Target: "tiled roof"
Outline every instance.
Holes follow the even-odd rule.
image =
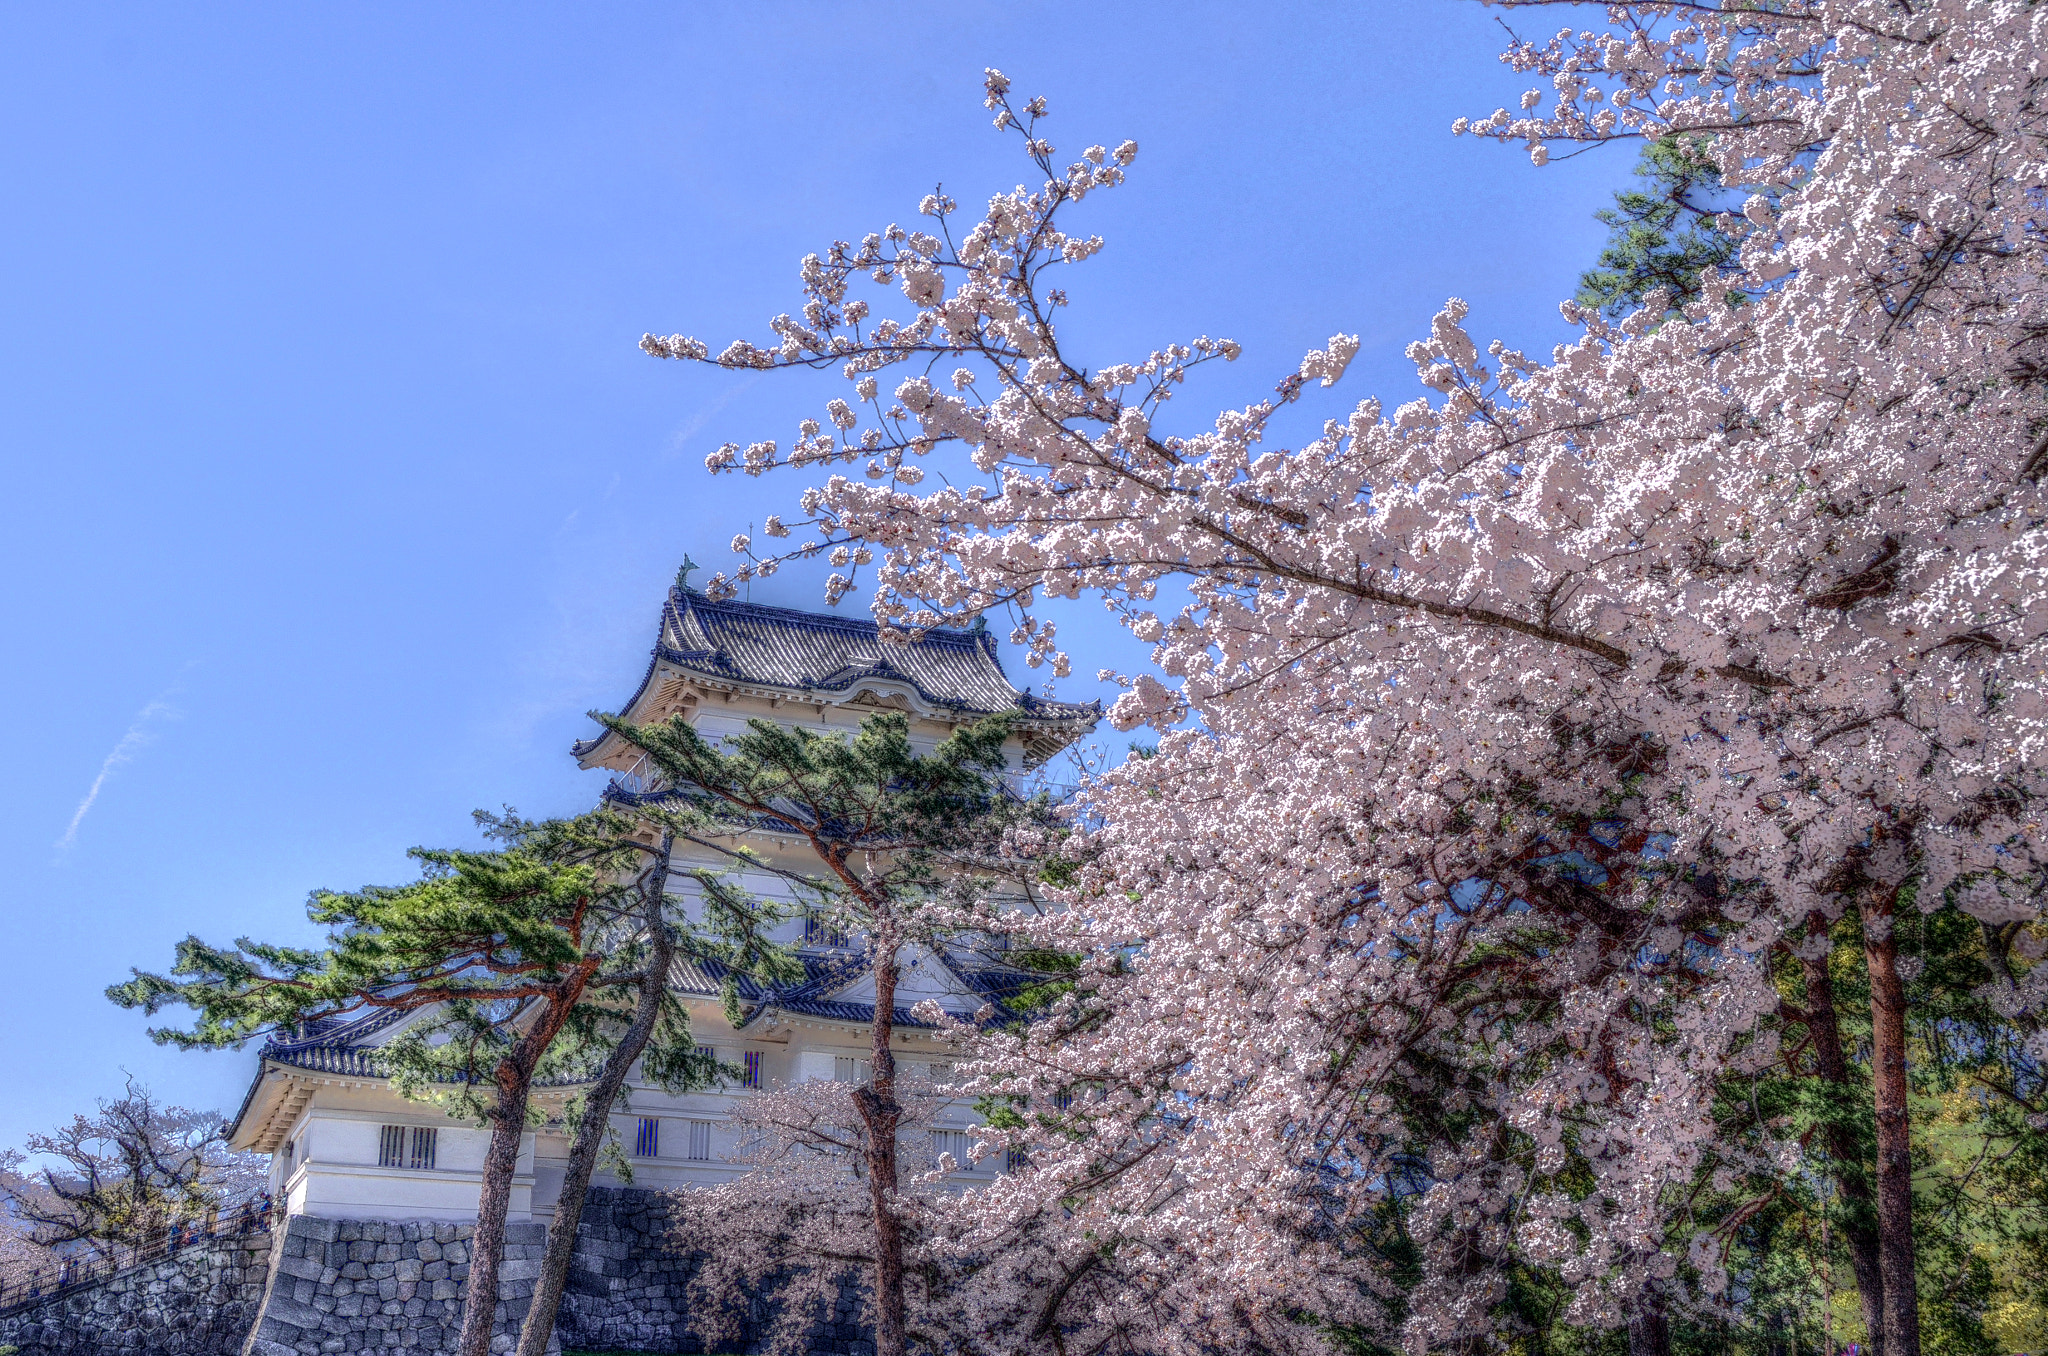
[[[984,629],[935,628],[914,643],[885,643],[874,620],[813,613],[734,600],[713,600],[693,589],[672,588],[664,606],[658,639],[647,674],[623,710],[631,710],[662,661],[715,682],[773,688],[827,700],[844,699],[865,681],[894,681],[907,685],[931,705],[973,717],[1011,711],[1032,724],[1090,726],[1101,716],[1098,703],[1068,703],[1041,698],[1015,687],[1004,674],[993,637]],[[602,735],[573,746],[579,756],[595,747]]]
[[[409,1015],[394,1009],[382,1009],[355,1016],[322,1018],[307,1022],[289,1035],[281,1033],[272,1036],[261,1049],[262,1059],[317,1072],[356,1077],[382,1077],[373,1055],[378,1045],[367,1042]]]
[[[776,1012],[865,1025],[873,1019],[873,1005],[831,997],[866,976],[870,965],[864,952],[848,951],[833,953],[800,952],[805,978],[789,985],[765,986],[743,974],[736,977],[740,996],[748,1011],[746,1023]],[[262,1059],[312,1072],[348,1077],[376,1078],[384,1076],[375,1056],[380,1044],[370,1041],[407,1015],[386,1009],[360,1017],[314,1022],[287,1037],[273,1037],[261,1050]],[[1008,1016],[1003,1002],[1029,981],[1019,972],[968,966],[947,965],[978,997],[996,1006],[998,1019]],[[706,998],[717,996],[728,970],[714,961],[679,960],[671,986],[679,992]],[[925,1029],[932,1025],[900,1007],[894,1011],[897,1025]]]
[[[318,1019],[304,1024],[290,1034],[274,1033],[259,1051],[262,1060],[312,1072],[354,1078],[382,1078],[388,1075],[376,1056],[385,1042],[373,1039],[414,1013],[392,1009],[375,1009],[363,1015]],[[572,1084],[581,1080],[565,1079],[554,1082]],[[555,1083],[544,1080],[539,1086],[551,1086]]]
[[[838,999],[832,995],[850,986],[869,972],[870,964],[866,952],[850,952],[828,957],[803,955],[807,976],[802,983],[776,987],[766,993],[749,1016],[749,1022],[761,1014],[778,1011],[796,1015],[863,1024],[873,1021],[874,1004]],[[1019,972],[963,967],[948,961],[945,966],[979,998],[996,1006],[999,1015],[1007,1016],[1003,1001],[1030,982]],[[913,1015],[909,1008],[896,1008],[895,1020],[898,1025],[926,1029],[934,1025]]]

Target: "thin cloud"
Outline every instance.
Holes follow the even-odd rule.
[[[705,425],[741,394],[762,379],[765,373],[755,370],[747,376],[726,386],[725,390],[697,411],[672,437],[668,457],[672,458],[680,454],[684,448]]]
[[[117,770],[132,760],[140,749],[156,737],[150,726],[156,721],[176,718],[180,713],[167,700],[174,693],[166,693],[146,704],[136,716],[128,729],[107,756],[86,794],[76,807],[65,832],[54,846],[60,851],[68,851],[73,845],[82,822],[109,780]]]

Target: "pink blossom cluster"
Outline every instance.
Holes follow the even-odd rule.
[[[1506,59],[1550,88],[1456,129],[1528,144],[1539,163],[1559,147],[1683,131],[1703,136],[1726,184],[1747,191],[1739,266],[1676,316],[1657,300],[1619,323],[1565,304],[1579,337],[1541,356],[1478,340],[1455,299],[1408,350],[1426,393],[1390,411],[1366,398],[1295,447],[1269,445],[1285,409],[1340,381],[1360,342],[1341,333],[1282,377],[1273,397],[1198,425],[1167,403],[1236,344],[1204,336],[1095,368],[1061,345],[1057,272],[1101,248],[1066,223],[1089,194],[1122,183],[1135,145],[1057,163],[1039,100],[1018,111],[992,71],[987,98],[1039,173],[960,232],[951,200],[927,199],[928,231],[888,230],[805,261],[803,318],[778,317],[769,347],[648,338],[650,353],[740,367],[839,366],[855,388],[792,442],[721,448],[711,469],[810,471],[795,554],[875,565],[877,617],[901,633],[1003,610],[1035,663],[1067,666],[1040,599],[1100,597],[1153,652],[1110,714],[1161,731],[1159,747],[1086,788],[1064,913],[1018,922],[1025,941],[1085,957],[1077,987],[1024,1032],[961,1031],[977,1090],[1018,1109],[996,1139],[1030,1158],[989,1190],[920,1206],[955,1256],[1014,1258],[975,1303],[1024,1305],[1079,1269],[1058,1318],[1073,1331],[1125,1332],[1131,1312],[1173,1315],[1132,1348],[1175,1353],[1318,1345],[1301,1315],[1377,1328],[1419,1350],[1491,1331],[1512,1257],[1550,1267],[1572,1287],[1571,1322],[1615,1324],[1647,1295],[1711,1309],[1725,1290],[1725,1235],[1690,1218],[1698,1184],[1735,1192],[1793,1169],[1799,1146],[1718,1138],[1710,1106],[1715,1078],[1772,1060],[1770,953],[1824,953],[1827,921],[1853,905],[1880,934],[1895,900],[2005,923],[2039,916],[2048,684],[2048,278],[2043,277],[2048,9],[2019,0],[1787,0],[1768,9],[1675,2],[1597,6],[1601,26],[1511,46]],[[1424,1271],[1399,1306],[1373,1231],[1401,1203]],[[2048,1004],[2048,968],[2033,965],[1994,995],[2015,1014]],[[874,304],[849,296],[860,275],[897,293]],[[774,568],[763,556],[714,588]],[[1595,1185],[1565,1190],[1568,1161]]]

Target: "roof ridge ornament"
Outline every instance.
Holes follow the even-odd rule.
[[[702,566],[697,565],[686,552],[685,556],[675,578],[675,586],[678,591],[689,593],[697,592],[688,583],[689,574]]]

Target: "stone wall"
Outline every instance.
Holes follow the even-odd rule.
[[[417,1356],[454,1350],[462,1319],[462,1291],[469,1272],[469,1243],[475,1226],[428,1222],[350,1221],[293,1216],[278,1237],[268,1290],[246,1356],[321,1356],[325,1353],[379,1352],[383,1356]],[[507,1224],[492,1350],[510,1350],[529,1305],[544,1251],[545,1229],[540,1223]]]
[[[135,1356],[238,1356],[258,1311],[269,1267],[271,1237],[261,1233],[207,1239],[156,1261],[132,1268],[0,1318],[0,1345],[16,1345],[24,1356],[79,1356],[84,1353],[131,1353]]]
[[[24,1356],[314,1356],[366,1352],[389,1356],[452,1352],[459,1331],[472,1225],[333,1220],[297,1216],[285,1221],[278,1234],[216,1238],[0,1319],[0,1345],[16,1345]],[[675,1242],[665,1196],[648,1190],[593,1188],[585,1207],[552,1349],[694,1354],[703,1351],[688,1322],[688,1286],[702,1257]],[[540,1224],[508,1224],[493,1349],[510,1350],[529,1304],[544,1253],[545,1229]],[[816,1314],[807,1351],[813,1356],[873,1356],[872,1336],[858,1324],[860,1289],[849,1277],[830,1313]],[[754,1305],[773,1304],[772,1297],[746,1297]]]
[[[698,1353],[704,1350],[689,1327],[687,1288],[700,1263],[700,1256],[677,1243],[664,1195],[643,1189],[591,1188],[583,1211],[556,1333],[566,1348],[609,1352]],[[842,1286],[832,1313],[816,1315],[807,1351],[813,1356],[873,1356],[872,1334],[855,1321],[861,1305],[857,1286],[851,1277]],[[773,1303],[773,1297],[753,1297],[756,1303]],[[736,1349],[753,1349],[749,1340]]]
[[[696,1259],[673,1245],[665,1197],[649,1190],[597,1187],[588,1191],[557,1322],[557,1335],[571,1349],[665,1353],[702,1351],[685,1322],[687,1282],[697,1269]]]

